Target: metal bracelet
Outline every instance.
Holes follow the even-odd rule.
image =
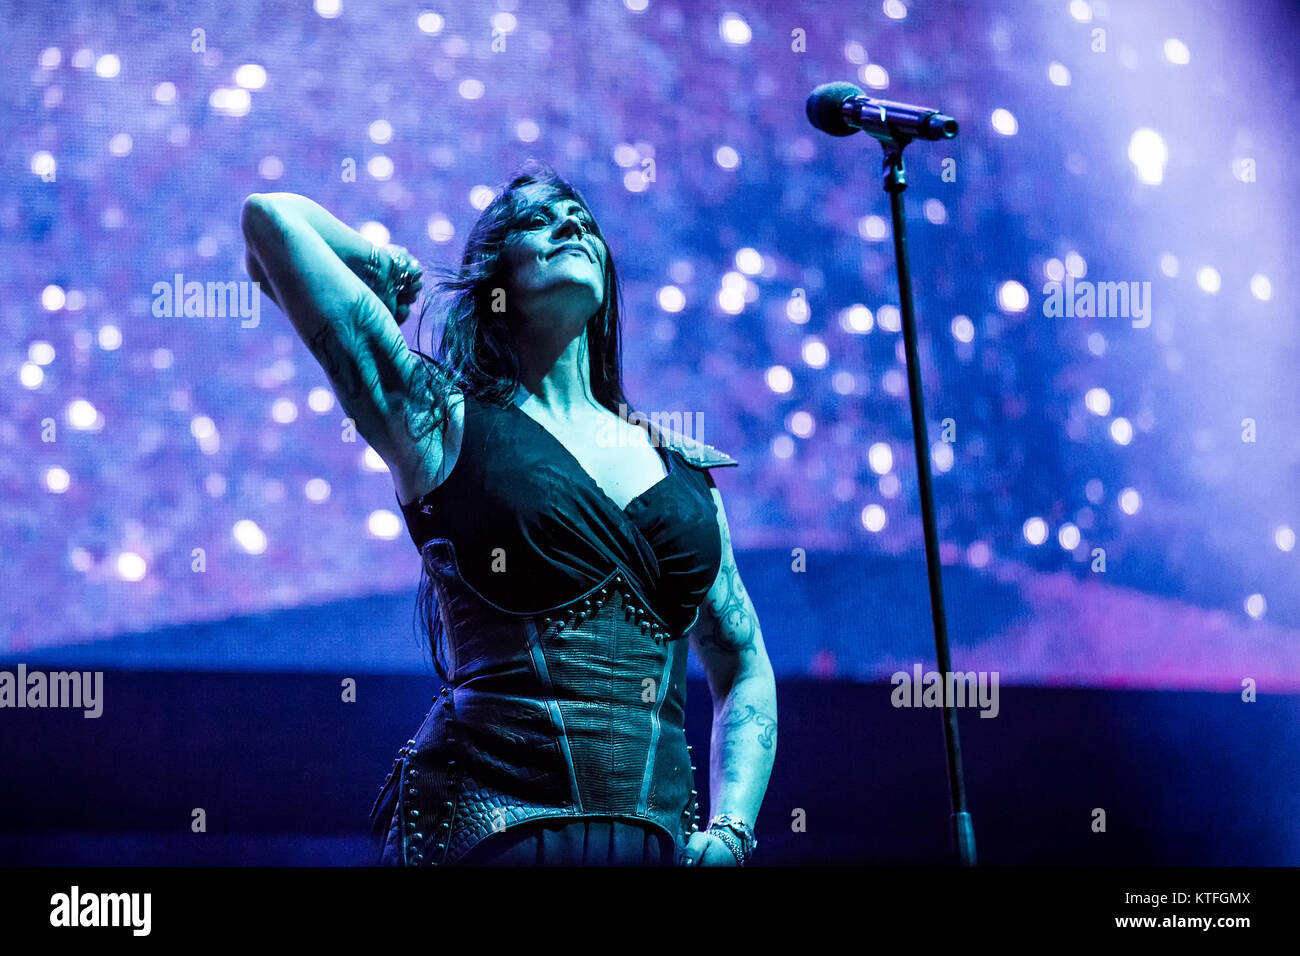
[[[725,813],[716,815],[710,820],[709,829],[724,828],[731,832],[739,840],[745,859],[748,859],[756,848],[757,842],[753,829],[742,819]]]
[[[736,859],[737,866],[745,866],[745,854],[740,841],[727,827],[718,826],[709,828],[706,832],[723,842],[728,849]]]

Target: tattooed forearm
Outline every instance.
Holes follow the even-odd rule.
[[[773,678],[769,668],[762,673],[738,682],[715,709],[710,767],[710,805],[714,813],[725,812],[737,815],[753,825],[757,817],[774,763],[777,740],[776,698]]]
[[[757,727],[756,739],[765,749],[770,750],[775,746],[777,730],[777,722],[774,717],[757,709],[753,704],[745,704],[742,709],[737,707],[729,713],[723,726],[729,741],[747,727]]]

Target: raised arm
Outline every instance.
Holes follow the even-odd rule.
[[[774,676],[754,608],[736,568],[728,525],[720,494],[710,479],[722,540],[722,564],[689,637],[692,646],[704,667],[713,700],[710,773],[710,814],[726,813],[754,827],[772,770],[777,740],[777,714]],[[726,849],[701,847],[704,865],[727,862],[732,858]]]
[[[399,328],[414,295],[383,301],[362,279],[371,260],[372,244],[308,198],[288,193],[252,194],[244,203],[241,226],[247,242],[249,274],[281,308],[326,373],[345,413],[353,420],[359,433],[389,466],[400,498],[408,502],[432,488],[443,458],[441,432],[432,427],[436,393],[446,387],[407,346]],[[390,289],[388,271],[394,268],[391,255],[378,249],[379,278],[375,288]]]

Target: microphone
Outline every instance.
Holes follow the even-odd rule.
[[[958,130],[957,120],[932,109],[867,97],[860,88],[846,82],[834,82],[818,86],[806,100],[806,114],[813,127],[834,136],[848,136],[860,131],[886,142],[905,143],[913,139],[939,140],[956,137]]]

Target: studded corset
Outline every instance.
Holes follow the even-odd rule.
[[[650,425],[668,472],[661,481],[620,510],[555,439],[521,410],[488,405],[468,398],[461,452],[449,478],[433,492],[402,508],[426,574],[431,649],[442,684],[422,725],[402,749],[371,811],[371,826],[381,863],[396,865],[456,864],[480,841],[520,823],[548,818],[611,818],[655,826],[671,836],[679,850],[698,823],[693,770],[684,728],[687,651],[684,640],[720,564],[720,541],[707,468],[737,463],[705,445]]]

